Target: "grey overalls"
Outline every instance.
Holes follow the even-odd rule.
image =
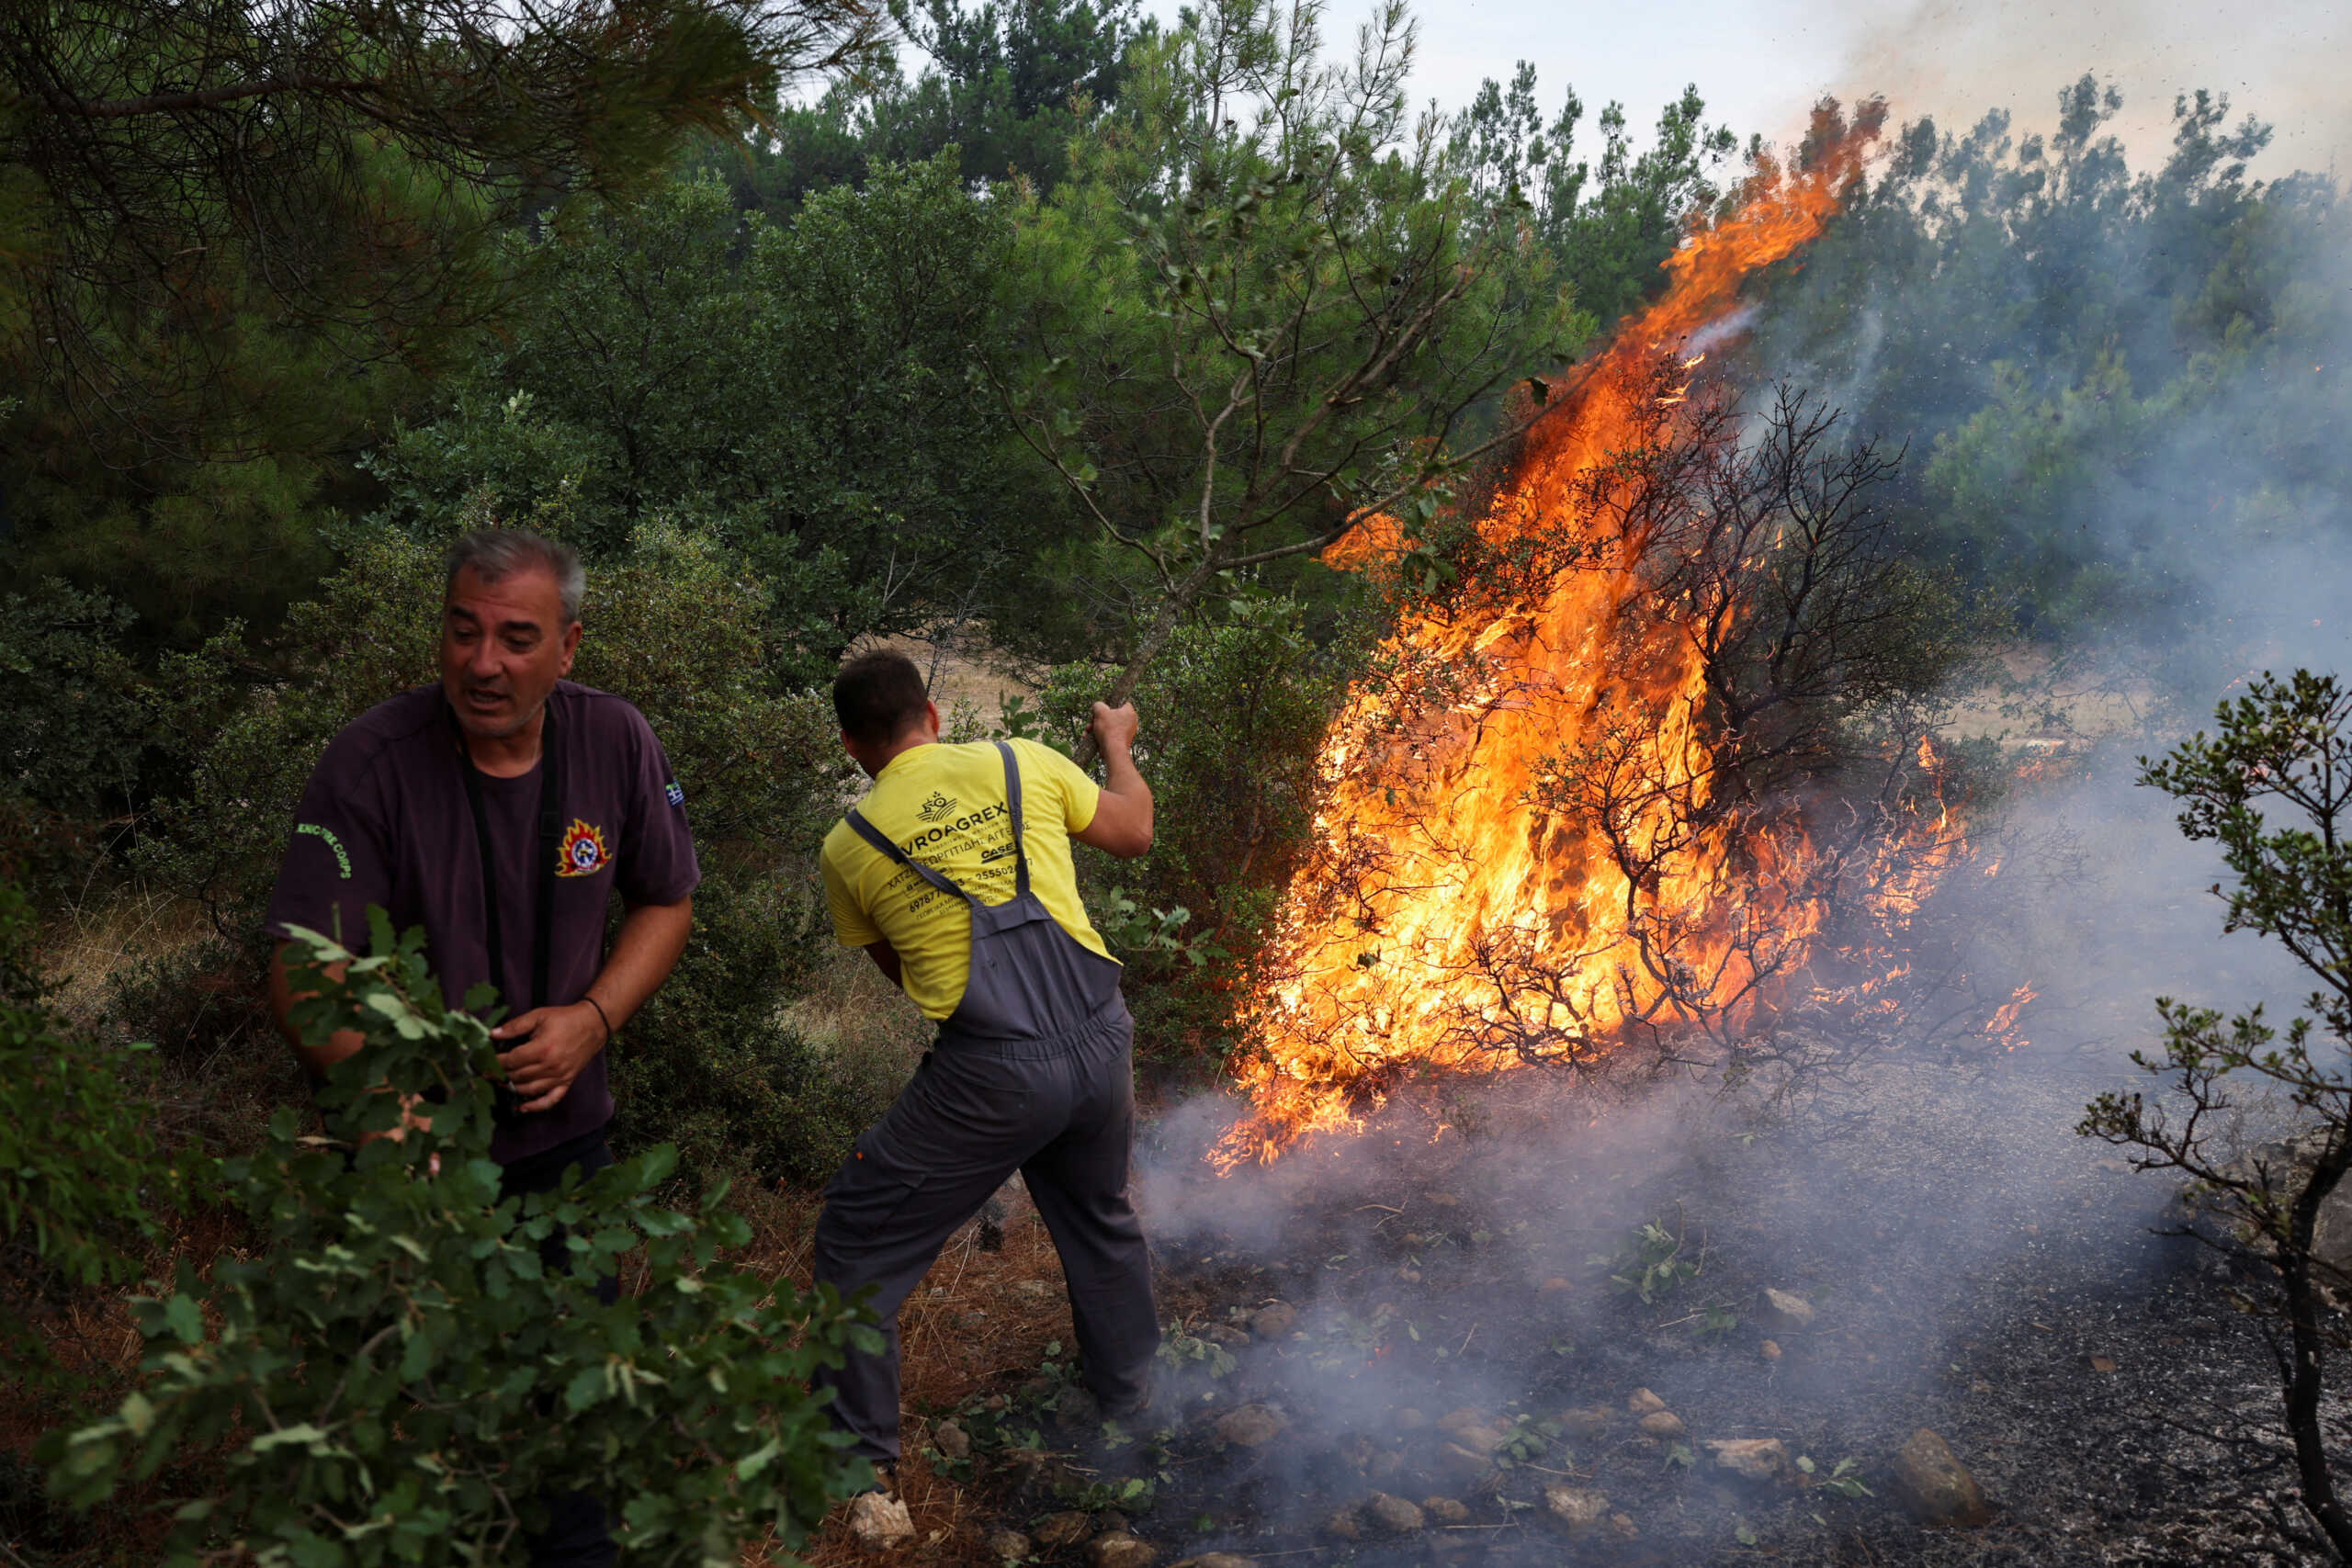
[[[849,1294],[869,1286],[886,1348],[876,1356],[850,1352],[842,1370],[819,1371],[814,1383],[834,1388],[833,1420],[858,1439],[855,1451],[877,1462],[895,1463],[899,1452],[899,1307],[950,1236],[1018,1168],[1062,1260],[1086,1379],[1106,1415],[1141,1404],[1158,1337],[1148,1247],[1127,1192],[1133,1122],[1132,1020],[1118,991],[1119,967],[1069,936],[1029,887],[1019,769],[1011,748],[1000,741],[1016,862],[1015,896],[1002,905],[984,905],[936,870],[913,860],[853,809],[846,820],[873,848],[968,907],[971,923],[970,976],[964,993],[907,1089],[880,1121],[861,1136],[828,1189],[814,1238],[814,1278]]]

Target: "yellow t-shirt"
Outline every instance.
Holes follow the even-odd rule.
[[[856,808],[865,819],[913,858],[942,874],[987,906],[1006,903],[1015,895],[1015,866],[1001,756],[992,743],[921,745],[892,758]],[[905,991],[930,1018],[944,1020],[959,1003],[970,972],[970,923],[965,906],[872,847],[843,819],[825,838],[820,865],[836,936],[843,946],[865,946],[885,937],[900,957]],[[1069,935],[1098,954],[1110,957],[1078,895],[1070,842],[1094,818],[1100,788],[1069,759],[1036,742],[1016,739],[1010,742],[1019,763],[1031,890]]]

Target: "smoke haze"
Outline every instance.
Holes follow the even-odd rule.
[[[1651,7],[1562,6],[1541,0],[1445,0],[1416,7],[1422,23],[1418,91],[1451,109],[1466,105],[1486,77],[1507,82],[1520,59],[1537,65],[1548,107],[1572,84],[1592,107],[1619,99],[1641,129],[1688,84],[1697,84],[1714,120],[1786,144],[1802,133],[1810,102],[1826,91],[1849,98],[1884,92],[1900,118],[1931,115],[1943,126],[1965,126],[1993,107],[2036,125],[2048,119],[2058,90],[2086,71],[2114,81],[2128,99],[2122,134],[2141,162],[2160,154],[2168,142],[2172,97],[2201,87],[2230,95],[2237,109],[2278,124],[2279,137],[2259,171],[2352,169],[2352,97],[2342,87],[2352,64],[2352,25],[2344,7],[2318,0],[2196,6],[2161,0],[2095,0],[2071,5],[2027,4],[2022,0],[1689,0]],[[1343,43],[1370,13],[1369,0],[1343,0],[1329,11],[1328,36]],[[1173,0],[1154,0],[1148,9],[1171,23],[1179,8]]]
[[[1851,32],[1837,71],[1836,86],[1847,97],[1883,92],[1904,119],[1929,114],[1947,129],[1963,129],[1990,108],[2006,108],[2029,126],[2048,120],[2057,89],[2085,71],[2119,85],[2126,103],[2115,130],[2139,163],[2154,162],[2169,144],[2173,98],[2202,88],[2230,96],[2236,110],[2273,123],[2279,132],[2260,171],[2272,175],[2298,168],[2325,172],[2352,166],[2352,97],[2344,91],[2346,68],[2352,63],[2352,11],[2324,0],[2196,6],[2156,0],[2098,0],[2058,6],[2016,0],[1912,0],[1907,4],[1842,6]]]

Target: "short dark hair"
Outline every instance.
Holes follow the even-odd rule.
[[[882,746],[894,741],[923,718],[928,696],[922,675],[911,660],[899,653],[879,650],[856,656],[842,667],[832,684],[832,699],[842,731],[861,745]]]
[[[445,557],[445,592],[455,584],[459,572],[470,567],[484,584],[494,584],[518,572],[544,570],[553,578],[559,590],[560,610],[566,623],[577,621],[585,586],[585,573],[578,554],[571,546],[541,535],[500,528],[472,530],[453,543]]]

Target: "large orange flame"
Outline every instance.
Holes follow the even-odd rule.
[[[1287,891],[1260,995],[1244,1011],[1257,1048],[1240,1070],[1255,1109],[1219,1145],[1217,1164],[1271,1158],[1306,1134],[1352,1127],[1401,1076],[1424,1067],[1491,1069],[1532,1059],[1599,1057],[1628,1030],[1736,1013],[1816,937],[1824,914],[1806,880],[1819,859],[1799,821],[1726,818],[1692,831],[1714,787],[1701,669],[1689,643],[1634,608],[1646,588],[1633,562],[1539,574],[1525,596],[1481,615],[1408,615],[1384,649],[1387,667],[1469,672],[1443,704],[1400,722],[1391,689],[1368,681],[1351,697],[1326,739],[1314,852]],[[1804,247],[1836,210],[1868,144],[1868,127],[1832,144],[1803,173],[1761,172],[1737,214],[1694,236],[1670,261],[1667,293],[1560,387],[1477,529],[1487,544],[1577,547],[1576,530],[1600,527],[1577,502],[1579,482],[1686,389],[1653,373],[1663,351],[1691,367],[1707,335],[1730,330],[1743,279]],[[1569,753],[1634,770],[1656,787],[1617,824],[1616,854],[1546,788],[1546,767]],[[1932,852],[1875,891],[1898,923],[1937,870]],[[1403,544],[1393,525],[1362,528],[1334,560],[1376,558]],[[1950,840],[1939,820],[1920,824],[1927,840]],[[1628,878],[1627,840],[1649,872]]]

